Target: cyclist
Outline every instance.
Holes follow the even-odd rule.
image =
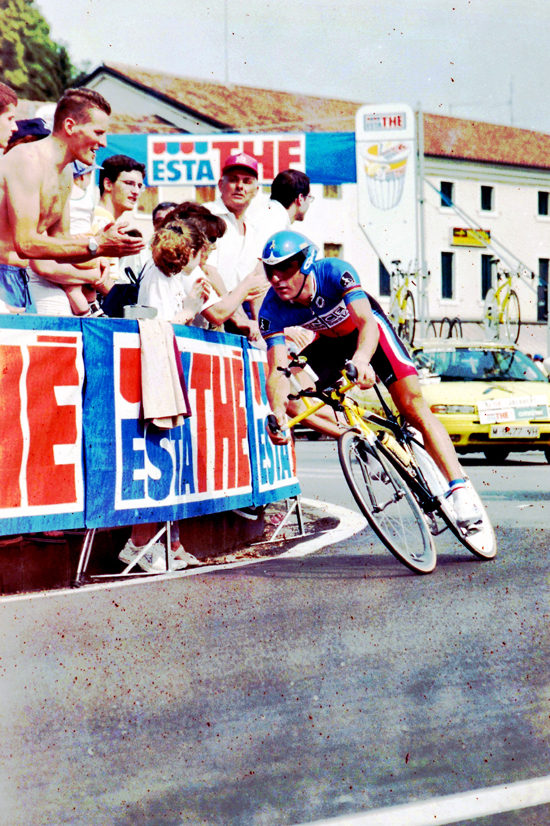
[[[378,377],[386,386],[398,410],[411,425],[421,432],[426,448],[449,482],[449,491],[459,526],[468,531],[481,529],[482,514],[469,496],[463,472],[449,436],[423,399],[416,369],[407,351],[378,303],[364,292],[357,273],[351,265],[337,258],[316,259],[317,247],[302,234],[286,229],[271,236],[264,247],[262,258],[267,278],[272,285],[260,309],[259,326],[267,345],[268,372],[267,391],[269,402],[281,428],[285,425],[287,411],[294,416],[304,409],[301,401],[289,402],[290,380],[279,368],[288,368],[289,360],[284,333],[285,327],[300,326],[318,333],[318,337],[301,352],[322,383],[328,385],[341,370],[346,360],[350,359],[358,370],[357,384],[364,389],[372,387]],[[323,410],[307,419],[311,427],[337,439],[343,431],[330,410]],[[290,438],[288,431],[274,433],[267,431],[275,444],[287,443]],[[312,387],[312,380],[301,370],[298,379],[303,387]]]

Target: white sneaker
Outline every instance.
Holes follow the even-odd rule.
[[[456,517],[457,525],[468,534],[480,531],[483,527],[483,517],[481,512],[470,492],[466,487],[461,487],[452,492],[452,503]]]
[[[174,553],[177,553],[177,557],[174,558],[173,562],[176,563],[184,562],[186,564],[182,567],[191,566],[200,566],[204,564],[203,562],[190,553],[184,550],[182,546]]]
[[[166,554],[165,547],[162,543],[158,542],[153,544],[137,563],[144,571],[149,572],[163,573],[166,572]],[[127,564],[134,562],[136,558],[141,551],[143,546],[136,546],[129,538],[126,544],[118,556],[119,559]],[[187,562],[175,558],[171,551],[171,560],[173,570],[180,570],[187,567]]]

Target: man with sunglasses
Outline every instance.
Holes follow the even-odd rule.
[[[357,383],[363,390],[372,387],[378,379],[386,385],[396,407],[406,420],[422,434],[426,448],[447,479],[459,525],[471,532],[481,527],[481,512],[468,496],[463,472],[449,436],[423,398],[416,369],[408,353],[378,303],[364,292],[358,274],[351,265],[337,258],[316,259],[317,248],[304,236],[291,230],[275,233],[267,242],[261,255],[270,288],[260,310],[259,325],[267,345],[268,373],[266,392],[272,409],[282,429],[286,421],[286,412],[295,415],[303,410],[303,401],[289,402],[290,382],[284,371],[289,361],[284,329],[291,326],[300,326],[317,333],[317,338],[301,352],[325,387],[337,376],[347,360],[351,360],[357,369]],[[331,410],[323,410],[307,419],[312,428],[338,439],[342,431]],[[290,438],[288,430],[274,434],[268,430],[271,440],[277,444],[287,443]],[[303,386],[312,387],[312,380],[300,370],[299,379]]]

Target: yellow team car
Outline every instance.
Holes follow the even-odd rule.
[[[413,348],[413,357],[420,375],[424,395],[431,409],[445,426],[458,453],[483,452],[489,461],[504,461],[511,451],[542,450],[550,463],[550,385],[548,379],[531,359],[512,344],[496,342],[437,341],[433,340]]]
[[[431,409],[444,425],[450,436],[458,453],[483,452],[488,461],[503,462],[511,451],[542,450],[550,463],[550,384],[548,378],[533,361],[514,345],[501,342],[470,342],[462,340],[443,340],[433,339],[414,346],[411,351],[420,376],[423,394]],[[368,403],[368,408],[375,408],[376,404]]]

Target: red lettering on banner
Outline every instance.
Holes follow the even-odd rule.
[[[142,397],[141,388],[141,353],[139,348],[121,348],[120,355],[120,391],[123,398],[130,403],[136,403],[140,402]]]
[[[247,451],[248,441],[248,434],[246,410],[244,405],[240,404],[242,398],[244,402],[244,368],[242,354],[237,357],[231,359],[233,381],[235,402],[236,436],[237,464],[237,487],[242,487],[250,484],[250,476],[251,472],[250,463],[250,458]]]
[[[303,160],[301,156],[300,151],[296,152],[296,149],[300,150],[301,144],[299,140],[282,140],[279,142],[278,153],[278,168],[280,172],[290,168],[292,164],[302,164]]]
[[[206,416],[206,391],[211,389],[212,385],[211,373],[212,369],[212,355],[194,353],[192,359],[190,381],[190,388],[196,391],[197,452],[197,488],[200,493],[207,491],[207,464],[208,440]]]
[[[77,344],[77,337],[46,335],[37,334],[36,342],[43,343],[58,343],[66,345],[69,344]]]
[[[259,372],[260,366],[260,362],[252,362],[254,396],[256,404],[260,405],[262,401],[262,398]]]
[[[28,350],[30,359],[27,377],[28,408],[27,412],[30,432],[30,443],[27,467],[27,479],[28,501],[30,506],[72,503],[77,502],[75,474],[75,466],[71,464],[55,464],[54,445],[75,444],[77,436],[76,409],[70,405],[58,406],[54,390],[55,386],[78,385],[79,381],[76,366],[76,347],[62,347],[30,346]]]
[[[239,149],[240,145],[238,141],[221,141],[217,142],[212,142],[212,149],[218,149],[220,153],[220,174],[228,157],[233,154]]]
[[[227,484],[229,488],[235,488],[236,464],[236,444],[235,402],[231,370],[231,360],[215,356],[213,363],[213,379],[212,386],[213,394],[215,454],[216,458],[214,470],[215,490],[223,490],[224,467],[227,467]],[[225,402],[221,399],[225,396]]]
[[[0,444],[0,508],[21,507],[20,475],[23,450],[23,438],[21,426],[21,402],[19,384],[23,367],[22,355],[20,347],[11,345],[0,345],[0,418],[2,425]]]
[[[263,150],[262,154],[257,154],[253,151],[254,145],[254,141],[243,141],[243,151],[247,154],[255,158],[258,163],[262,164],[263,170],[263,180],[271,180],[275,177],[274,170],[274,145],[273,141],[264,141],[262,144]]]

